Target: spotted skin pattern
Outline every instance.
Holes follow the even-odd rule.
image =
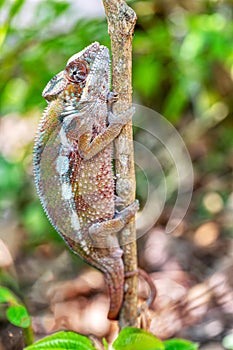
[[[47,85],[42,94],[48,103],[39,126],[35,142],[34,153],[34,173],[37,190],[44,210],[49,220],[71,249],[88,263],[103,272],[109,289],[110,300],[109,319],[117,319],[123,298],[124,269],[122,258],[122,251],[119,246],[116,233],[123,228],[135,214],[138,209],[138,201],[117,213],[115,209],[114,184],[114,179],[112,167],[112,142],[120,132],[122,128],[132,117],[133,112],[132,108],[115,117],[109,107],[116,99],[116,94],[109,91],[109,52],[107,48],[95,42],[69,59],[65,70],[57,74]]]

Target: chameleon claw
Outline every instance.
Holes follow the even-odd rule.
[[[114,92],[115,91],[112,91],[108,92],[107,98],[107,102],[109,105],[110,107],[113,103],[117,102],[118,98],[118,93]]]
[[[125,206],[125,201],[122,197],[115,195],[114,196],[115,206],[117,207],[116,211],[116,215],[118,212],[118,207]]]

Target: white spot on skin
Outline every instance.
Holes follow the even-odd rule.
[[[63,127],[61,127],[59,134],[61,142],[65,149],[70,149],[71,147],[69,142],[66,136],[65,129],[64,131]]]
[[[73,211],[71,215],[71,224],[74,229],[79,231],[81,229],[80,224],[80,222],[77,214]]]
[[[85,245],[84,244],[83,249],[88,255],[89,251],[89,248]]]
[[[71,111],[75,108],[72,106],[68,105],[66,108],[67,111]]]
[[[56,168],[57,172],[61,175],[66,173],[69,169],[69,161],[68,157],[64,156],[60,156],[62,155],[58,156],[57,160],[56,161]]]
[[[70,200],[73,196],[72,189],[71,185],[67,183],[63,183],[62,186],[62,195],[63,199],[68,200]]]

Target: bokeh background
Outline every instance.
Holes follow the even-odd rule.
[[[158,296],[151,311],[152,322],[151,330],[160,337],[182,336],[201,343],[201,349],[223,349],[222,338],[233,331],[233,215],[233,189],[232,185],[233,155],[233,98],[233,7],[232,0],[168,0],[136,1],[127,2],[136,10],[138,18],[133,45],[133,97],[134,101],[156,110],[175,126],[183,138],[191,156],[194,170],[194,191],[190,206],[185,218],[171,235],[165,234],[164,230],[174,202],[174,193],[169,196],[163,211],[154,228],[138,241],[139,265],[150,273],[158,289]],[[0,283],[14,290],[26,304],[33,317],[33,326],[38,337],[62,328],[109,337],[114,333],[114,325],[107,321],[108,300],[102,276],[68,251],[45,217],[35,191],[32,173],[32,158],[33,140],[38,122],[46,103],[40,94],[48,81],[63,68],[68,58],[94,41],[110,46],[103,6],[100,0],[71,1],[1,0],[0,5],[0,267]],[[137,194],[143,206],[145,199],[144,182],[138,173]],[[139,291],[142,301],[147,295],[146,288],[141,280]],[[0,308],[1,328],[7,327],[3,312]]]

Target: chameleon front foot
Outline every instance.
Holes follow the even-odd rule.
[[[123,126],[131,121],[133,116],[135,113],[135,107],[130,107],[130,108],[126,110],[119,114],[114,114],[110,111],[109,110],[108,116],[108,120],[109,124],[113,126],[114,125],[118,124],[122,126]]]

